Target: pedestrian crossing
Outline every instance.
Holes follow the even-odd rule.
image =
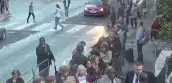
[[[55,25],[54,22],[54,21],[45,23],[40,24],[32,23],[21,24],[18,22],[13,22],[9,24],[3,26],[6,28],[7,32],[8,30],[21,31],[23,30],[28,31],[44,32],[52,32],[57,31],[53,29]],[[98,33],[102,33],[104,31],[104,27],[102,26],[85,25],[71,24],[62,24],[64,27],[64,31],[65,29],[64,33],[69,33],[73,34],[78,32],[85,31],[85,34],[90,35],[88,34],[93,35]],[[57,30],[61,30],[62,29],[59,25],[57,28]]]

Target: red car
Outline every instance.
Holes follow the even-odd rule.
[[[99,16],[103,15],[104,16],[109,14],[110,10],[110,6],[108,0],[91,0],[87,3],[86,4],[84,11],[84,16],[93,15],[98,16],[101,15]]]

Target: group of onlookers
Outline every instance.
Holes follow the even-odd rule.
[[[112,67],[110,66],[105,69],[104,73],[102,73],[99,69],[92,65],[94,63],[90,63],[88,60],[86,66],[82,65],[78,65],[78,66],[75,65],[76,67],[65,65],[60,66],[59,70],[57,71],[55,75],[51,75],[44,78],[40,76],[34,78],[32,82],[33,83],[156,83],[156,79],[153,73],[148,71],[146,71],[143,69],[144,67],[143,63],[139,62],[135,62],[133,66],[134,68],[134,70],[133,71],[129,71],[127,72],[126,77],[121,77],[119,76],[117,71]],[[14,70],[12,73],[12,78],[8,79],[6,83],[26,83],[20,76],[20,72],[18,70]],[[77,72],[74,72],[75,71]]]

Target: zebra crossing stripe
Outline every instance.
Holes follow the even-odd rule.
[[[73,33],[74,33],[84,28],[85,27],[87,26],[84,25],[78,25],[74,27],[75,28],[70,31],[68,31],[66,32]]]
[[[168,50],[162,50],[160,54],[156,60],[155,63],[155,76],[157,77],[159,75],[166,63],[165,64],[166,58],[166,57],[170,57],[170,56],[172,53],[172,51]]]
[[[21,30],[30,26],[36,24],[34,23],[27,23],[29,24],[25,24],[15,28],[12,30]]]
[[[51,23],[45,23],[32,29],[30,30],[35,31],[40,31],[45,28],[51,25]]]
[[[92,27],[94,28],[86,32],[86,34],[93,35],[98,34],[102,34],[106,31],[104,31],[104,27],[102,26],[94,26],[96,27]]]
[[[6,25],[2,26],[0,26],[0,27],[4,27],[4,28],[8,29],[8,28],[21,23],[18,22],[13,22]]]
[[[171,79],[172,75],[172,71],[166,80],[166,83],[170,83],[170,82],[172,78]]]
[[[76,32],[77,28],[81,27],[81,25],[77,25],[75,26],[69,30],[65,32],[67,33],[71,33]]]

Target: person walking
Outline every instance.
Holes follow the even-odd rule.
[[[46,78],[49,74],[49,70],[51,63],[52,60],[55,61],[54,55],[53,55],[51,50],[48,44],[45,43],[45,38],[43,37],[42,36],[39,40],[39,44],[36,49],[37,60],[37,64],[39,68],[39,75],[43,77],[45,80]]]
[[[70,7],[71,0],[63,0],[64,7],[65,9],[65,13],[66,17],[68,17],[69,9],[69,5]]]
[[[27,19],[27,23],[29,23],[29,19],[32,14],[33,17],[34,24],[36,21],[35,22],[35,17],[33,5],[33,1],[31,1],[29,5],[29,13]]]
[[[57,26],[60,25],[62,29],[61,29],[62,31],[64,26],[60,24],[60,17],[62,16],[62,12],[60,7],[59,4],[56,4],[56,12],[53,14],[56,14],[55,19],[55,25],[54,29],[57,29]]]
[[[138,13],[138,9],[137,4],[134,4],[134,7],[132,7],[131,12],[131,24],[132,28],[135,28],[136,30],[137,26],[137,21]]]

